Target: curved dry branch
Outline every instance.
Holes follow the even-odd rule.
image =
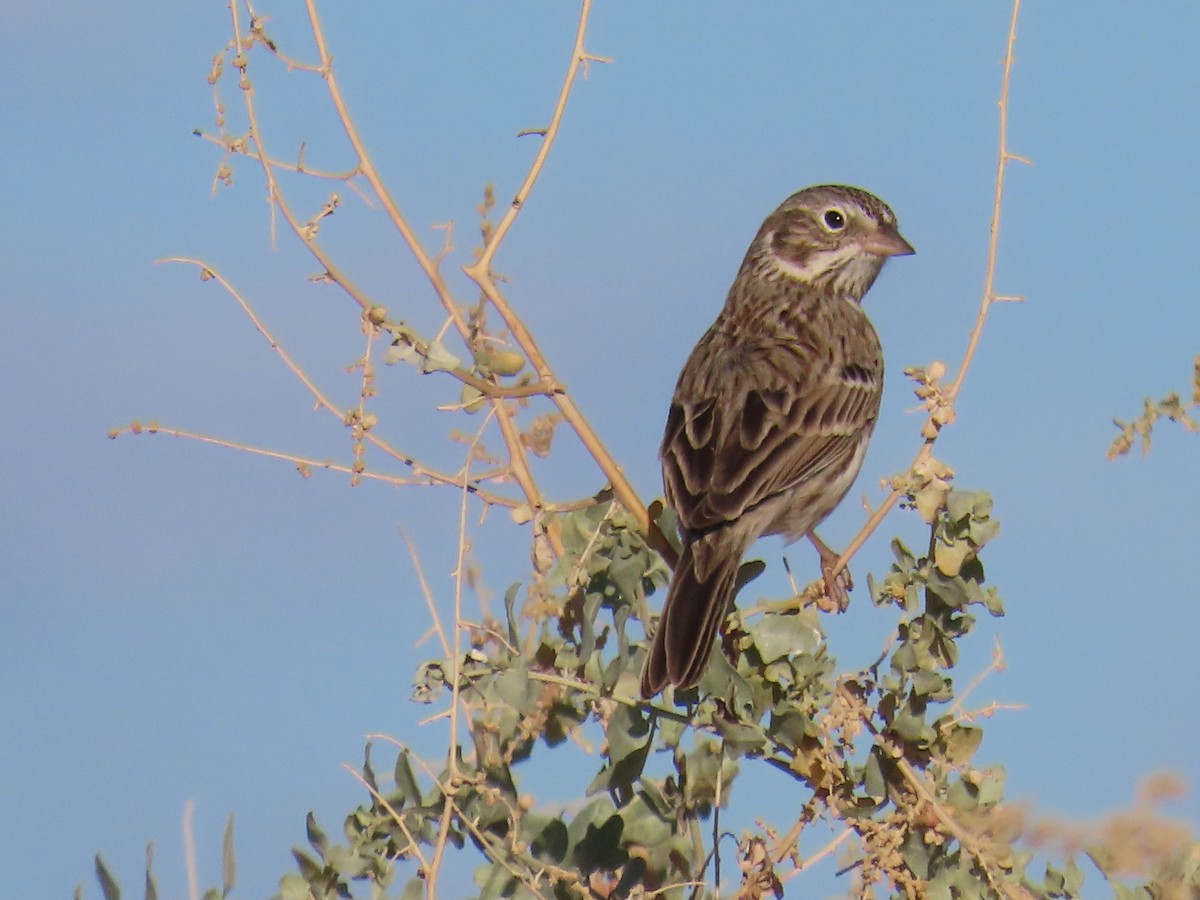
[[[592,428],[562,388],[529,331],[498,290],[489,270],[491,261],[536,181],[555,140],[579,67],[593,61],[607,61],[583,49],[592,0],[583,0],[570,64],[542,144],[513,201],[488,242],[478,264],[480,275],[482,291],[497,310],[538,376],[538,382],[508,387],[465,370],[452,370],[453,376],[477,389],[491,401],[510,462],[511,473],[533,511],[548,508],[530,468],[520,432],[506,398],[544,394],[549,397],[595,459],[622,504],[632,513],[644,531],[650,524],[644,505]],[[282,55],[263,30],[263,22],[247,0],[243,0],[251,19],[249,33],[243,38],[240,5],[230,4],[234,37],[234,67],[238,69],[249,128],[248,136],[240,141],[238,152],[257,158],[262,166],[271,204],[324,269],[325,277],[345,290],[366,313],[376,306],[363,290],[352,282],[292,211],[276,178],[279,162],[269,155],[255,104],[253,84],[248,75],[247,49],[260,45],[290,68],[318,72],[324,80],[336,113],[358,160],[351,172],[368,183],[426,276],[460,336],[471,347],[475,338],[473,326],[447,286],[439,268],[443,254],[428,254],[384,183],[352,119],[333,68],[332,59],[315,0],[306,0],[306,8],[319,59],[318,65],[303,64]],[[562,549],[554,528],[548,534],[555,552]],[[285,168],[302,170],[301,164]]]
[[[478,260],[462,269],[478,286],[500,315],[509,331],[543,381],[557,384],[554,374],[536,341],[498,287],[491,265],[504,238],[515,222],[540,174],[560,129],[566,106],[580,68],[592,61],[605,62],[610,60],[590,53],[584,48],[592,0],[583,0],[572,56],[549,124],[544,132],[541,145],[522,184],[505,214],[495,228]],[[642,532],[649,533],[650,521],[647,509],[617,463],[568,394],[555,393],[551,399],[607,478],[618,500],[634,518]]]
[[[1030,164],[1027,159],[1012,153],[1008,146],[1008,121],[1009,95],[1020,6],[1020,0],[1013,0],[1009,29],[1006,43],[999,108],[998,150],[989,241],[984,283],[980,308],[955,379],[947,389],[939,391],[936,404],[930,403],[931,414],[922,427],[925,440],[909,467],[909,472],[921,472],[933,459],[933,447],[943,426],[954,421],[958,397],[981,338],[992,303],[1016,300],[1021,298],[998,295],[995,290],[995,276],[1007,164],[1014,161]],[[856,553],[879,526],[891,510],[906,494],[906,489],[895,486],[846,547],[831,572],[830,578],[843,571]]]
[[[470,345],[472,337],[471,327],[443,278],[439,266],[441,254],[431,257],[422,245],[380,176],[350,115],[335,74],[329,49],[314,0],[306,0],[306,7],[320,58],[320,70],[339,118],[359,162],[359,169],[376,194],[388,215],[420,267],[426,275],[460,336]],[[545,502],[531,471],[518,427],[508,406],[495,396],[495,389],[483,392],[491,397],[497,420],[510,460],[513,475],[532,509],[544,509]],[[543,385],[534,393],[558,394],[562,389],[551,373],[547,378],[547,370],[538,369]],[[562,547],[552,531],[551,542],[555,552],[561,555]],[[586,26],[588,1],[581,18],[581,29]],[[331,271],[331,276],[341,284],[340,276]]]

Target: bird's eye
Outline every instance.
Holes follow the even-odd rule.
[[[845,218],[842,212],[835,208],[827,209],[823,214],[823,221],[826,228],[831,231],[841,231],[846,225]]]

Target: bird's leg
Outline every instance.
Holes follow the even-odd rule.
[[[853,588],[853,582],[849,568],[844,568],[834,576],[833,571],[841,555],[827,546],[813,530],[806,535],[819,554],[826,595],[833,608],[825,611],[843,612],[848,608],[850,601],[849,591]]]

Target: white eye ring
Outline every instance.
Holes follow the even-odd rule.
[[[823,212],[821,219],[823,225],[827,231],[836,232],[843,230],[846,226],[846,218],[842,211],[835,207],[831,207]]]

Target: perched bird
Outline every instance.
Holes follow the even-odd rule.
[[[671,683],[683,689],[695,685],[702,675],[719,628],[729,611],[742,555],[761,534],[782,534],[792,541],[808,534],[820,554],[827,592],[845,606],[848,585],[830,577],[837,556],[812,533],[845,496],[859,472],[879,409],[885,371],[880,342],[860,303],[889,258],[915,252],[899,232],[893,210],[872,194],[850,186],[824,185],[806,188],[785,200],[762,224],[729,291],[723,310],[689,356],[675,389],[660,450],[666,500],[678,516],[683,546],[642,676],[641,694],[649,699]]]

